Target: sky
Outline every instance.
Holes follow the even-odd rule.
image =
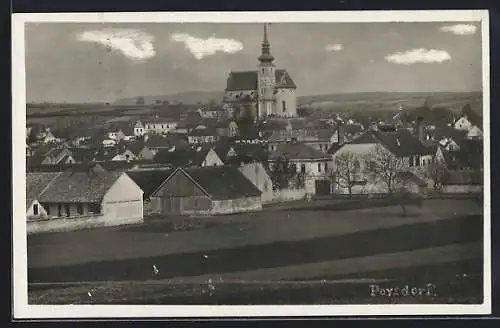
[[[28,101],[84,102],[113,101],[118,98],[153,95],[165,95],[189,91],[223,91],[229,70],[251,70],[257,67],[263,33],[263,24],[237,23],[105,23],[27,23],[25,29],[26,90]],[[386,91],[402,92],[477,91],[482,90],[481,33],[479,23],[455,22],[399,23],[271,23],[269,30],[269,39],[276,67],[286,69],[296,84],[298,95]]]

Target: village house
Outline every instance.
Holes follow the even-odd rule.
[[[226,114],[226,112],[223,108],[215,106],[207,106],[199,109],[198,110],[198,111],[203,119],[214,119],[218,120],[223,118]]]
[[[145,128],[141,121],[137,121],[134,126],[134,136],[139,137],[145,136],[146,132]]]
[[[479,115],[470,108],[470,106],[465,106],[462,111],[460,117],[453,122],[453,127],[455,130],[462,131],[466,134],[466,139],[471,139],[482,140],[483,136],[482,127],[483,127],[482,120],[481,116]]]
[[[131,142],[126,145],[127,149],[129,149],[135,156],[138,160],[153,160],[154,156],[154,152],[148,147],[144,141],[134,141],[136,142]]]
[[[445,164],[448,170],[455,171],[482,171],[484,166],[483,161],[484,160],[483,153],[483,144],[481,140],[465,139],[451,149],[440,146],[437,158],[439,160]]]
[[[274,131],[272,135],[268,139],[268,145],[270,151],[274,151],[280,144],[292,142],[298,142],[303,143],[322,152],[326,153],[330,145],[335,141],[336,133],[333,129],[311,130],[312,129],[304,130],[280,130]]]
[[[112,172],[99,170],[90,170],[86,172],[65,172],[53,174],[43,173],[27,173],[27,193],[29,197],[27,206],[32,206],[26,213],[29,214],[27,227],[28,233],[33,233],[64,230],[72,230],[102,226],[110,226],[137,223],[143,222],[143,207],[142,196],[143,192],[126,173],[119,171]],[[39,213],[35,218],[35,212]]]
[[[136,155],[132,151],[125,147],[121,146],[117,146],[115,147],[105,147],[98,150],[94,157],[94,161],[98,162],[117,161],[134,161],[138,159]]]
[[[158,163],[168,163],[175,167],[194,167],[217,166],[225,165],[213,148],[207,147],[197,146],[194,148],[174,148],[161,150],[154,156],[154,161]]]
[[[162,149],[168,149],[183,148],[188,146],[187,138],[176,134],[169,134],[168,136],[158,135],[145,136],[145,143],[151,152],[155,155]]]
[[[228,121],[221,121],[223,122],[219,122],[216,126],[216,134],[222,137],[230,137],[230,138],[238,136],[238,126],[235,121],[231,121],[227,122]]]
[[[26,173],[26,216],[28,220],[42,219],[48,217],[47,211],[45,209],[39,202],[39,197],[42,193],[49,185],[60,173],[58,172],[50,172],[46,173]]]
[[[213,215],[260,211],[262,207],[261,191],[235,167],[227,166],[210,167],[186,169],[178,168],[154,191],[150,197],[153,211],[165,215]]]
[[[302,143],[294,142],[281,144],[270,154],[269,163],[270,161],[271,170],[274,170],[273,165],[275,163],[280,159],[284,158],[294,165],[298,174],[304,175],[304,187],[307,193],[313,195],[322,194],[320,195],[330,194],[330,181],[329,176],[332,165],[332,160],[331,156],[316,149]]]
[[[217,134],[215,129],[211,128],[199,128],[191,131],[188,135],[188,144],[192,144],[213,143],[218,141],[219,137]]]
[[[369,193],[383,193],[385,187],[381,181],[368,172],[368,165],[374,165],[370,159],[374,157],[374,153],[379,145],[380,145],[396,158],[402,159],[402,166],[405,172],[409,172],[416,176],[415,180],[420,179],[425,179],[426,169],[428,165],[432,163],[438,151],[437,146],[426,146],[415,136],[408,129],[396,129],[389,127],[381,127],[374,124],[370,129],[358,137],[351,141],[340,145],[335,145],[331,147],[328,153],[332,155],[333,163],[344,153],[349,153],[354,155],[354,165],[355,169],[352,178],[355,185],[353,186],[354,193],[364,194]],[[347,190],[338,186],[334,186],[337,192],[343,193]]]
[[[175,130],[179,122],[173,119],[169,118],[161,118],[157,116],[153,118],[148,120],[144,122],[144,128],[146,132],[146,134],[165,134],[171,131]]]
[[[265,166],[259,162],[250,163],[244,164],[238,167],[238,170],[259,189],[262,193],[261,198],[263,203],[270,203],[273,199],[273,188],[272,181]]]
[[[60,141],[60,139],[55,137],[53,133],[51,132],[50,128],[47,128],[43,138],[43,143],[46,144],[55,143],[59,141]]]

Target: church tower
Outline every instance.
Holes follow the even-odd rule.
[[[274,112],[274,89],[276,82],[276,78],[275,65],[273,64],[274,58],[271,54],[270,49],[270,44],[268,40],[267,30],[268,24],[264,24],[264,32],[263,41],[261,45],[261,54],[258,59],[259,60],[258,71],[258,117],[262,118],[267,116]]]

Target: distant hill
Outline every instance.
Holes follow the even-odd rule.
[[[453,93],[449,92],[437,93],[406,93],[384,92],[366,93],[330,94],[305,96],[297,97],[298,106],[310,107],[316,113],[341,112],[351,112],[388,111],[395,112],[402,106],[409,109],[421,107],[425,104],[429,107],[445,107],[456,113],[460,112],[464,105],[469,104],[475,112],[482,113],[482,92],[473,92]],[[113,111],[122,106],[128,106],[135,107],[128,110],[137,114],[141,112],[148,113],[159,103],[167,101],[174,105],[182,103],[180,107],[185,108],[202,103],[207,103],[213,100],[219,103],[223,97],[223,91],[195,91],[166,95],[135,97],[118,99],[108,106],[104,104],[81,104],[77,105],[65,104],[28,104],[27,109],[27,114],[41,113],[78,112],[102,112]],[[138,98],[143,98],[144,103],[139,105],[137,103]],[[163,112],[173,110],[169,107],[161,110]]]
[[[139,98],[144,98],[144,105],[150,105],[155,104],[158,102],[162,102],[167,101],[172,103],[176,103],[180,102],[184,104],[193,105],[199,103],[206,103],[212,100],[218,102],[222,101],[223,95],[225,93],[218,91],[195,91],[191,92],[187,92],[179,93],[168,95],[146,96],[141,97],[134,97],[118,99],[112,104],[116,106],[131,105],[136,105]]]
[[[454,112],[459,112],[465,104],[470,104],[474,111],[482,112],[482,92],[454,92],[432,93],[407,93],[385,92],[374,92],[372,93],[330,94],[324,95],[303,96],[298,98],[298,105],[310,107],[317,110],[324,111],[343,111],[341,112],[380,110],[397,111],[401,106],[407,108],[417,108],[425,104],[430,107],[445,107]]]

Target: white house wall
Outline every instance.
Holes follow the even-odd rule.
[[[212,149],[210,149],[207,153],[207,154],[204,161],[203,160],[202,166],[220,166],[224,165],[223,161],[220,159],[216,152]]]
[[[132,219],[139,221],[143,221],[143,191],[129,176],[124,173],[117,180],[107,192],[103,198],[102,203],[102,213],[106,216],[113,216],[115,220],[120,221],[124,220],[128,221]]]
[[[261,163],[249,163],[239,167],[239,171],[259,189],[262,193],[262,202],[266,203],[273,201],[273,196],[272,181],[266,171],[264,167]]]
[[[27,208],[26,213],[26,217],[29,218],[42,218],[47,217],[47,213],[44,207],[36,200],[34,200]],[[35,215],[34,213],[34,209],[35,205],[38,206],[38,215]]]

